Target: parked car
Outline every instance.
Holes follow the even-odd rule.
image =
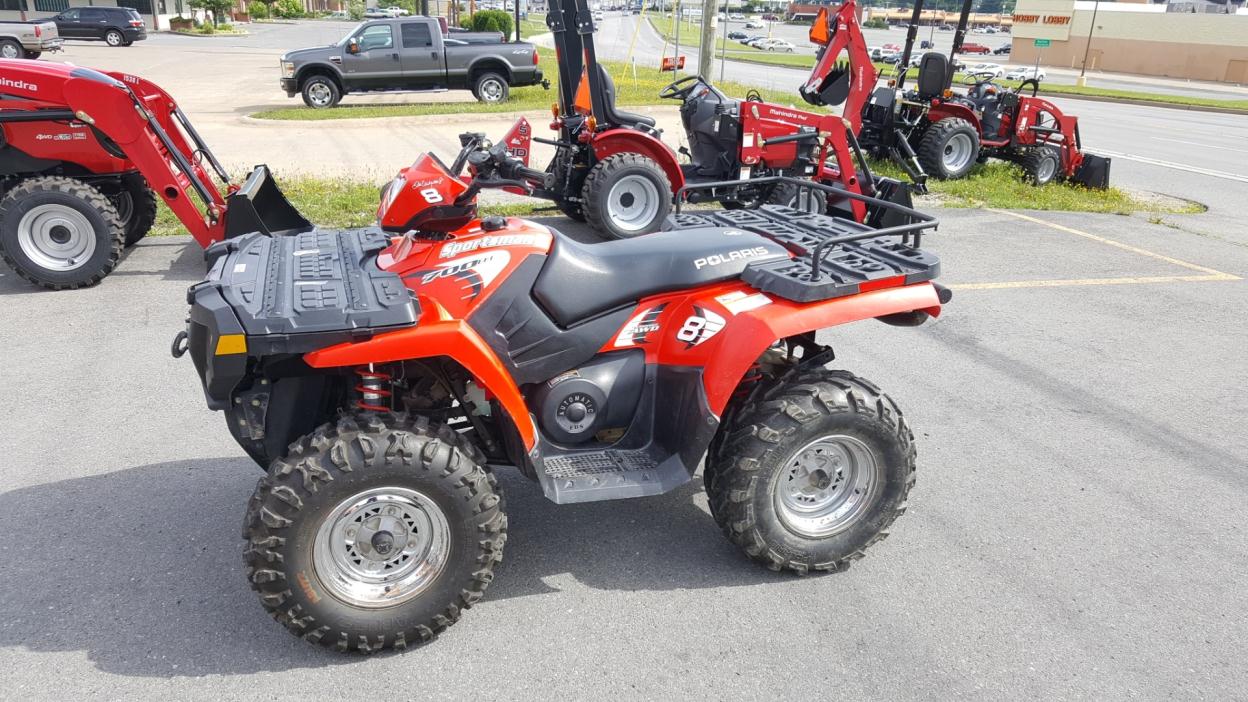
[[[983,28],[983,32],[987,34],[994,34],[999,33],[997,29],[991,26]]]
[[[887,50],[882,50],[879,61],[887,64],[894,65],[900,62],[902,55],[901,51]]]
[[[110,46],[130,46],[136,41],[145,40],[147,36],[144,21],[136,9],[125,7],[88,6],[70,8],[50,18],[56,25],[61,39],[102,40]]]
[[[894,51],[898,51],[898,52],[902,50],[902,46],[898,44],[892,43],[887,43],[881,46],[885,50]]]
[[[753,35],[739,42],[745,45],[752,47],[761,42],[766,41],[768,37],[761,35]]]
[[[335,20],[348,20],[350,16],[348,12],[344,10],[337,10],[331,12],[327,17],[328,19]]]
[[[999,78],[1005,75],[1005,68],[999,64],[991,63],[977,63],[968,67],[965,72],[969,75],[974,75],[981,76],[990,74],[994,78]]]
[[[795,49],[795,45],[783,39],[774,38],[758,43],[755,47],[766,51],[794,53]]]
[[[35,59],[45,51],[57,51],[61,49],[62,41],[55,23],[47,19],[29,22],[11,21],[0,21],[0,58],[12,59],[21,58]]]
[[[1009,80],[1026,80],[1030,79],[1043,80],[1047,77],[1045,69],[1033,67],[1021,67],[1011,69],[1006,73],[1004,77]]]
[[[934,48],[934,42],[927,40],[921,40],[920,45],[920,50],[930,49]]]
[[[290,98],[300,93],[306,105],[317,109],[334,107],[344,95],[352,92],[454,89],[470,89],[480,102],[494,103],[506,100],[511,86],[525,86],[543,83],[537,48],[526,42],[503,43],[500,33],[456,33],[453,38],[444,37],[438,19],[420,16],[398,19],[370,20],[360,23],[336,44],[293,51],[282,56],[280,85]]]
[[[743,14],[737,13],[729,13],[729,19],[734,20],[744,20],[745,18]]]
[[[730,31],[727,36],[728,39],[737,40],[745,39],[749,36],[745,32],[739,31]]]
[[[980,44],[967,42],[963,44],[961,48],[961,53],[974,54],[988,54],[992,52],[988,47]]]
[[[365,19],[385,19],[390,17],[389,13],[382,8],[374,7],[365,10],[364,15]]]
[[[762,20],[767,21],[781,21],[781,17],[777,15],[773,14],[763,14],[761,17]]]
[[[991,52],[995,55],[1007,55],[1011,53],[1012,43],[1008,42],[998,47]]]
[[[938,27],[938,31],[954,31],[955,28],[951,25],[945,24]]]
[[[745,27],[748,29],[758,29],[765,28],[766,24],[760,20],[751,20],[745,23]]]

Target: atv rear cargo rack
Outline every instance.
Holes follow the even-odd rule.
[[[781,205],[763,205],[755,209],[682,212],[685,191],[732,186],[743,181],[688,184],[678,194],[675,212],[667,218],[664,229],[674,230],[713,226],[737,228],[762,235],[786,247],[795,258],[749,264],[740,278],[758,289],[799,303],[824,300],[897,285],[906,285],[932,280],[940,274],[939,258],[920,249],[923,233],[939,226],[936,218],[896,203],[797,178],[774,176],[749,180],[752,185],[789,184],[797,187],[797,202],[805,201],[814,189],[836,197],[862,201],[882,211],[889,221],[902,221],[896,225],[876,228],[841,217],[813,213]]]

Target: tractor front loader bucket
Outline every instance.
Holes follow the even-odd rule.
[[[292,235],[311,230],[313,226],[288,200],[277,185],[266,165],[260,165],[255,167],[242,186],[228,196],[224,222],[224,236],[228,239],[252,232],[259,232],[272,236]]]
[[[1109,187],[1109,179],[1111,158],[1085,152],[1082,161],[1071,180],[1092,189],[1105,189]]]

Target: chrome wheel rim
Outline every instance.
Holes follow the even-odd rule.
[[[491,79],[483,82],[480,89],[482,96],[489,102],[498,102],[502,100],[503,88],[502,83],[497,80]]]
[[[812,538],[826,538],[851,528],[874,501],[882,485],[881,466],[869,448],[859,439],[843,435],[831,435],[815,440],[800,448],[777,474],[773,489],[773,503],[782,523],[796,534]]]
[[[640,175],[628,175],[615,182],[608,194],[608,214],[618,228],[627,232],[641,232],[651,225],[660,208],[659,199],[660,195],[658,189],[650,179]]]
[[[109,32],[106,36],[106,42],[111,46],[118,46],[123,42],[121,35],[115,32]]]
[[[330,102],[332,98],[332,92],[329,86],[322,82],[318,82],[308,87],[308,92],[309,98],[316,106],[327,106]]]
[[[6,44],[0,45],[0,56],[9,59],[18,58],[19,54],[19,50],[12,44],[4,43]]]
[[[91,258],[96,248],[96,239],[94,229],[85,215],[72,207],[55,204],[47,204],[34,207],[23,216],[18,224],[18,238],[19,246],[24,255],[41,268],[59,271],[72,271],[82,266]]]
[[[442,510],[427,496],[417,491],[399,487],[380,487],[356,494],[340,502],[323,521],[318,529],[313,548],[313,568],[320,581],[335,598],[352,605],[372,609],[396,606],[417,597],[429,587],[445,569],[450,552],[450,526]]]
[[[972,158],[973,144],[971,137],[965,134],[954,134],[945,145],[943,153],[943,163],[946,169],[952,172],[959,172],[968,165]]]

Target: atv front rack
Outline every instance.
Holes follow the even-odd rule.
[[[668,217],[664,229],[675,230],[702,227],[733,227],[762,235],[786,247],[795,258],[750,264],[741,275],[742,280],[759,289],[801,303],[841,297],[880,288],[929,281],[939,276],[940,266],[937,256],[920,249],[923,232],[937,228],[936,218],[899,204],[800,179],[770,176],[747,181],[759,185],[788,183],[797,187],[797,203],[819,195],[860,200],[882,210],[885,221],[901,221],[897,225],[876,228],[840,217],[817,214],[783,205],[763,205],[756,209],[681,212],[685,190],[734,186],[742,181],[689,184],[678,193],[675,213]]]

